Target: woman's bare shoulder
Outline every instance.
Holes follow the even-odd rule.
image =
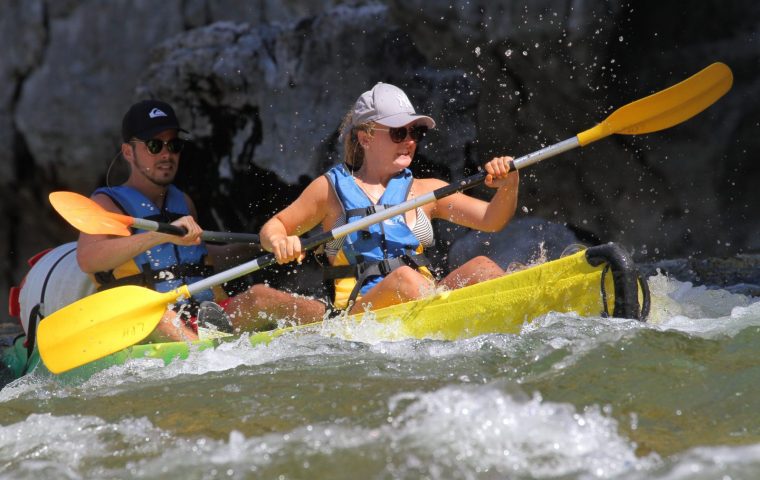
[[[412,187],[413,192],[417,195],[423,194],[437,189],[449,184],[443,180],[435,178],[415,178]]]

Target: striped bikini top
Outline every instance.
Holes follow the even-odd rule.
[[[411,231],[424,248],[432,247],[435,243],[435,236],[431,221],[427,216],[421,207],[417,207],[416,212],[416,219],[414,223],[411,227]],[[335,257],[342,248],[345,237],[341,237],[330,241],[325,244],[325,254],[329,257]],[[340,216],[331,229],[339,227],[345,224],[345,216]]]

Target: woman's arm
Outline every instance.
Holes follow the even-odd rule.
[[[327,214],[329,193],[330,186],[326,176],[320,176],[309,185],[294,202],[265,223],[260,232],[261,245],[265,249],[273,253],[279,263],[285,263],[303,258],[299,236],[309,231],[322,222]]]
[[[453,194],[436,201],[431,213],[432,217],[447,220],[463,226],[487,232],[499,231],[510,221],[516,211],[518,191],[519,176],[517,171],[509,172],[508,162],[513,159],[510,157],[497,157],[487,163],[484,167],[488,175],[484,184],[497,190],[489,203],[461,193]],[[445,186],[446,182],[435,179],[426,179],[425,190],[432,190]]]

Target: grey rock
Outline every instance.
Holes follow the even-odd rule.
[[[483,255],[490,258],[504,269],[508,269],[513,263],[528,265],[558,258],[564,253],[580,245],[580,241],[574,233],[565,226],[533,217],[513,219],[506,228],[499,232],[491,233],[472,231],[455,241],[450,250],[448,260],[450,270],[460,266],[468,260],[476,256]]]

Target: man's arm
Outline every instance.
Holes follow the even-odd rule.
[[[183,237],[153,232],[147,232],[126,237],[80,233],[77,248],[77,258],[80,268],[86,273],[91,273],[110,270],[129,261],[136,256],[162,243],[174,243],[180,245],[195,245],[199,243],[202,231],[190,215],[179,219],[171,224],[183,227],[189,232]],[[123,213],[107,195],[97,194],[91,198],[105,210],[117,213]]]

